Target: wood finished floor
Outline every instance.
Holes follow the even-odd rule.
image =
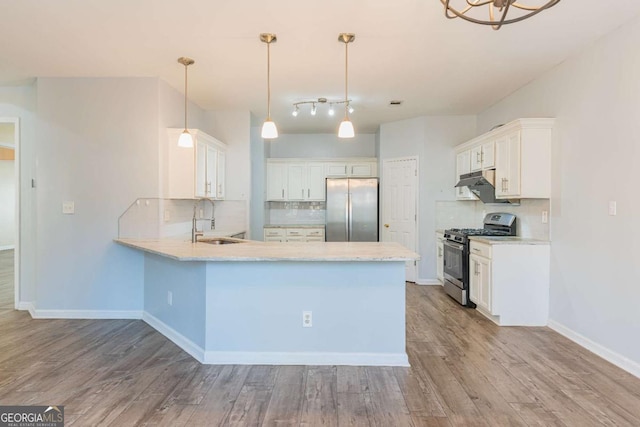
[[[0,404],[65,404],[66,426],[108,425],[113,426],[155,425],[174,426],[465,426],[640,426],[640,380],[606,362],[546,328],[499,328],[472,310],[463,309],[446,296],[440,287],[421,287],[409,284],[407,288],[407,347],[412,368],[319,366],[211,366],[201,365],[142,321],[120,320],[34,320],[26,313],[0,308]]]

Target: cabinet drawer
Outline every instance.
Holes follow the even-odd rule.
[[[471,254],[481,256],[489,259],[492,257],[491,250],[491,246],[489,245],[472,241],[470,245],[470,252]]]
[[[286,242],[306,242],[307,240],[307,238],[303,236],[298,237],[292,236],[287,236]]]
[[[287,228],[286,231],[286,236],[289,237],[305,237],[306,235],[306,230],[302,228]]]
[[[266,242],[283,242],[284,240],[284,238],[280,237],[265,237],[264,240]]]
[[[323,237],[308,237],[306,240],[306,242],[324,242],[325,240],[325,238]]]
[[[325,233],[324,228],[315,228],[311,229],[307,229],[306,232],[306,236],[311,238],[316,237],[320,237],[324,238]]]
[[[264,235],[265,239],[271,237],[284,237],[286,234],[285,229],[279,228],[265,228],[264,231]]]

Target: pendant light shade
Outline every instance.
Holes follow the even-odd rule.
[[[342,121],[339,127],[338,137],[341,138],[352,138],[355,136],[354,129],[352,122],[348,120],[348,118]]]
[[[355,34],[347,33],[341,33],[339,36],[338,41],[345,43],[345,98],[344,102],[345,108],[345,116],[339,127],[338,136],[340,138],[353,138],[355,135],[354,128],[349,118],[349,109],[348,86],[348,44],[355,40]]]
[[[188,80],[187,71],[188,66],[193,64],[195,62],[193,59],[186,57],[181,57],[177,60],[180,64],[184,65],[185,69],[185,105],[184,112],[185,110],[184,130],[180,136],[178,140],[178,147],[191,148],[194,146],[192,135],[189,133],[187,125],[187,87]]]
[[[276,125],[272,120],[270,114],[270,103],[271,99],[270,82],[270,45],[278,40],[275,34],[263,33],[259,35],[261,41],[267,44],[267,117],[263,125],[261,135],[263,139],[274,139],[278,137],[278,133]]]

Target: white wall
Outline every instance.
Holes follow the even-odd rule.
[[[340,139],[334,134],[281,134],[278,139],[265,143],[270,146],[270,157],[275,158],[324,158],[347,157],[376,157],[375,138],[375,134],[358,134],[352,139]]]
[[[13,248],[15,244],[15,183],[15,160],[0,160],[0,250]]]
[[[418,252],[421,256],[418,266],[418,283],[436,282],[435,245],[436,201],[445,200],[454,200],[455,162],[454,146],[474,137],[476,132],[476,116],[435,116],[433,117],[423,117],[384,124],[380,127],[379,138],[379,150],[380,172],[384,160],[412,156],[417,156],[419,160]],[[381,196],[381,206],[385,202]]]
[[[37,171],[38,238],[37,253],[37,309],[68,310],[100,310],[135,311],[143,308],[143,271],[142,253],[114,244],[112,239],[117,236],[118,217],[140,195],[158,195],[158,147],[159,101],[158,80],[150,78],[67,78],[44,78],[37,81],[38,116]],[[63,201],[75,201],[75,215],[63,215],[61,206]]]
[[[20,189],[20,260],[19,273],[22,286],[19,297],[20,301],[31,301],[35,299],[36,290],[35,286],[36,280],[36,237],[37,233],[35,225],[37,210],[35,199],[35,190],[31,188],[31,178],[34,177],[35,163],[36,122],[36,94],[35,85],[15,87],[0,87],[0,117],[19,118],[20,124],[19,158],[21,178]]]
[[[583,336],[592,349],[632,361],[636,374],[640,376],[640,343],[638,339],[640,316],[637,303],[640,299],[640,232],[638,226],[640,203],[635,172],[640,160],[640,145],[637,138],[640,133],[640,49],[640,19],[635,20],[608,35],[580,54],[557,67],[481,114],[478,120],[479,134],[496,124],[520,117],[557,117],[554,142],[550,230],[552,241],[550,315],[552,322]],[[618,201],[618,216],[608,216],[608,201]]]

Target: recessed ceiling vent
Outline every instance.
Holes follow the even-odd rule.
[[[389,106],[395,107],[400,106],[404,103],[403,102],[402,100],[392,100],[389,102]]]

